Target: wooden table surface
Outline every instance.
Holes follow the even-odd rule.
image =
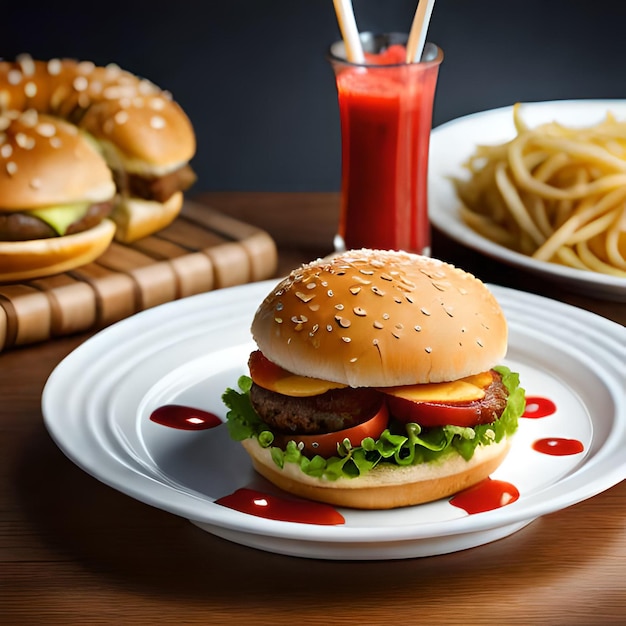
[[[43,424],[39,399],[47,378],[59,361],[90,336],[83,334],[0,353],[0,624],[354,624],[626,624],[626,481],[587,501],[537,520],[516,534],[488,545],[453,554],[412,560],[357,562],[307,560],[271,554],[227,542],[202,531],[185,520],[138,502],[98,482],[69,461],[51,440]],[[329,252],[337,217],[338,194],[207,194],[201,199],[218,210],[268,230],[280,248],[280,271]],[[550,284],[464,249],[435,232],[433,254],[467,269],[486,281],[543,294],[584,308],[626,325],[626,306],[568,293]]]

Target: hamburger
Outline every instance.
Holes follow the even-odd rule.
[[[195,134],[189,118],[168,92],[161,90],[158,86],[115,65],[97,66],[93,62],[57,58],[46,61],[33,59],[29,54],[22,54],[14,61],[0,61],[0,110],[35,111],[62,119],[76,126],[97,141],[102,157],[112,171],[117,190],[111,218],[117,225],[115,239],[123,243],[130,243],[166,227],[178,216],[183,204],[183,194],[197,179],[189,163],[196,150]]]
[[[15,111],[0,112],[0,282],[23,280],[64,272],[94,260],[108,247],[114,236],[115,224],[107,218],[111,213],[116,190],[112,175],[93,140],[74,126],[57,118],[39,114],[31,109],[23,112]]]
[[[304,265],[282,280],[260,304],[250,328],[258,348],[249,356],[249,375],[239,379],[239,390],[228,389],[222,397],[228,409],[227,422],[231,437],[242,443],[258,473],[283,490],[301,497],[341,506],[365,509],[386,509],[423,503],[448,496],[486,479],[504,460],[526,402],[517,374],[499,364],[507,351],[507,324],[500,306],[488,288],[471,274],[434,259],[402,252],[358,250]]]

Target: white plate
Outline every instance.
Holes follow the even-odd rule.
[[[469,173],[463,166],[479,144],[499,144],[516,136],[511,106],[465,116],[446,123],[434,129],[431,138],[429,160],[429,211],[431,223],[455,240],[475,250],[509,264],[520,267],[554,281],[569,289],[597,297],[619,301],[626,301],[626,279],[577,269],[537,260],[490,241],[473,230],[462,221],[459,215],[459,201],[450,177],[468,179]],[[626,119],[626,100],[582,100],[527,103],[522,104],[522,116],[529,126],[555,121],[572,126],[585,126],[601,121],[609,110],[619,118]]]
[[[493,477],[511,482],[521,491],[519,500],[500,509],[470,516],[445,500],[425,505],[381,512],[342,510],[346,525],[326,526],[269,520],[239,512],[215,504],[214,500],[244,486],[271,491],[269,484],[255,474],[241,445],[230,440],[223,425],[208,431],[185,432],[157,425],[148,418],[156,407],[171,403],[193,406],[225,416],[220,395],[246,371],[247,356],[253,347],[248,329],[257,305],[275,284],[272,280],[191,297],[142,312],[107,329],[85,342],[57,366],[46,384],[42,403],[46,426],[56,443],[76,464],[101,481],[141,501],[186,518],[214,534],[242,544],[282,554],[331,559],[395,559],[440,554],[480,545],[511,534],[537,517],[561,509],[607,489],[626,477],[626,420],[623,391],[624,328],[580,309],[524,293],[493,286],[510,322],[510,347],[505,363],[519,372],[528,394],[547,396],[557,403],[558,413],[543,419],[524,419],[509,456]],[[532,451],[532,441],[554,435],[582,440],[586,452],[574,456],[554,457]]]

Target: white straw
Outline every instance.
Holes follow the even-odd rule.
[[[351,0],[333,0],[339,26],[344,42],[347,60],[354,63],[364,63],[365,59],[359,34],[355,19],[353,8]]]
[[[426,36],[435,0],[419,0],[409,36],[407,44],[406,63],[415,63],[420,61],[426,40]]]

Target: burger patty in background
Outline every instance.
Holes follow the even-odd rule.
[[[89,205],[84,215],[73,222],[61,233],[47,222],[38,217],[32,210],[19,212],[0,214],[0,241],[24,241],[38,239],[43,239],[82,232],[95,226],[105,218],[109,216],[113,208],[113,200]]]

